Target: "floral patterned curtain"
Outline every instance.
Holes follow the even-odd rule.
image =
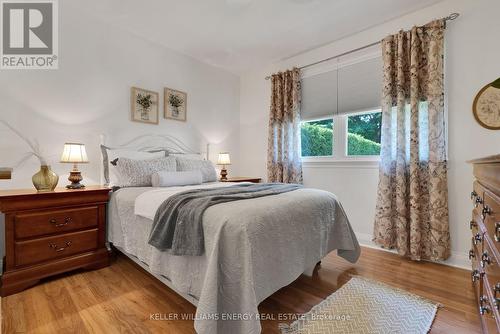
[[[444,260],[450,256],[450,243],[448,213],[447,172],[444,103],[444,40],[445,20],[438,20],[421,27],[415,27],[410,31],[402,31],[395,35],[389,36],[382,41],[383,67],[382,126],[382,138],[381,159],[374,231],[374,242],[385,248],[396,248],[399,254],[415,260]]]
[[[302,171],[300,145],[300,109],[301,93],[300,70],[295,67],[294,69],[272,75],[271,80],[271,102],[269,122],[268,153],[268,158],[267,169],[269,182],[298,183],[302,183]]]

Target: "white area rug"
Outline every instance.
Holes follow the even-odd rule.
[[[314,307],[300,319],[290,325],[282,324],[280,328],[283,334],[325,334],[332,333],[339,334],[379,334],[424,334],[429,332],[437,311],[438,305],[426,299],[396,288],[371,280],[356,276],[322,302]]]

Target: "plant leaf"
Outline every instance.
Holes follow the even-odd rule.
[[[495,88],[500,89],[500,78],[498,78],[498,79],[491,83],[491,86]]]
[[[35,155],[31,152],[30,152],[28,153],[27,153],[15,164],[13,168],[16,169],[20,167],[29,159]]]
[[[42,155],[41,152],[38,142],[36,139],[32,141],[12,126],[6,121],[2,120],[0,120],[0,124],[1,123],[9,129],[21,139],[29,146],[31,150],[30,154],[35,156],[40,160],[41,164],[45,164],[45,160]]]

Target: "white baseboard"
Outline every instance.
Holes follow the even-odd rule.
[[[430,261],[434,262],[449,266],[463,269],[470,270],[471,266],[470,261],[467,255],[463,252],[452,251],[450,257],[445,261]],[[359,244],[365,247],[372,248],[397,254],[395,250],[386,249],[382,248],[375,244],[372,240],[372,235],[364,233],[359,233],[355,232],[358,239]]]

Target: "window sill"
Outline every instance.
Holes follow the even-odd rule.
[[[302,162],[303,168],[349,168],[378,169],[379,165],[380,157],[369,157],[349,158],[341,159],[330,157],[303,157]]]

